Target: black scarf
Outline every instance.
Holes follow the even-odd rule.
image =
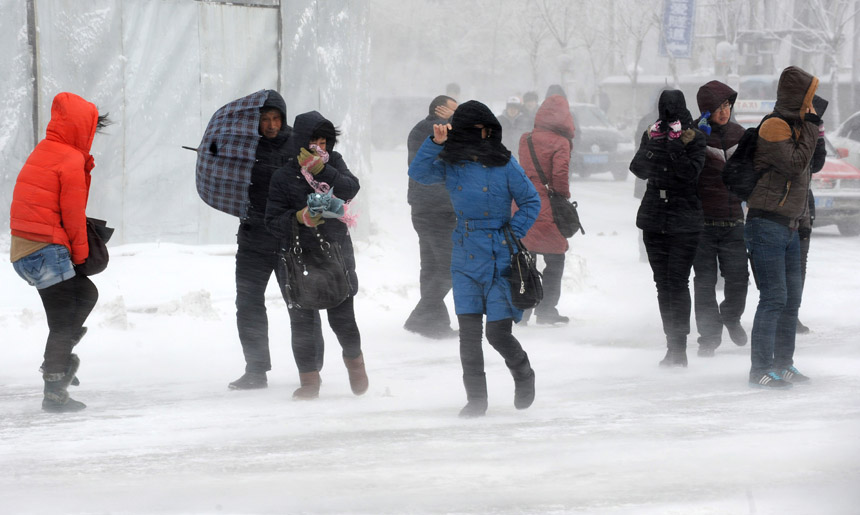
[[[438,157],[450,164],[455,164],[462,161],[476,161],[488,167],[504,166],[510,161],[511,152],[502,145],[502,127],[487,106],[477,101],[472,100],[459,105],[454,114],[451,121],[452,128],[448,133],[448,137]],[[481,138],[482,130],[476,127],[479,123],[490,131],[488,138]]]

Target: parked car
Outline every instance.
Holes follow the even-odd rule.
[[[836,224],[840,233],[845,236],[860,236],[860,170],[839,155],[835,147],[825,138],[827,153],[825,164],[821,171],[813,175],[811,187],[814,195],[816,217],[814,223],[816,227]]]
[[[845,236],[860,236],[860,170],[843,157],[844,152],[839,152],[825,135],[826,159],[822,170],[812,176],[811,188],[814,196],[816,218],[815,216],[814,227],[836,225],[840,233]],[[757,126],[763,117],[763,113],[736,113],[735,120],[745,128]],[[856,115],[851,118],[857,117],[858,129],[860,132],[860,117]],[[855,137],[860,137],[859,131]]]
[[[860,168],[860,112],[857,112],[848,118],[830,137],[831,141],[836,148],[838,154],[854,166]]]
[[[629,174],[628,167],[633,153],[633,149],[628,137],[624,134],[609,120],[607,116],[596,104],[574,103],[570,106],[575,128],[575,134],[571,156],[570,175],[577,174],[583,178],[595,173],[610,172],[616,181],[625,181]]]

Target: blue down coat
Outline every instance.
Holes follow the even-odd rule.
[[[477,162],[464,162],[453,165],[436,158],[444,146],[435,144],[428,136],[409,167],[409,177],[422,184],[444,183],[449,193],[458,221],[452,234],[453,246],[451,266],[456,314],[486,314],[488,322],[510,318],[519,323],[523,311],[513,307],[509,278],[511,273],[510,262],[511,248],[502,228],[509,223],[516,237],[521,239],[537,219],[541,206],[540,196],[514,157],[503,167],[487,167]],[[512,200],[518,207],[518,211],[511,217]]]

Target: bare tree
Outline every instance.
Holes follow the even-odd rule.
[[[825,59],[825,64],[829,70],[832,91],[830,101],[833,107],[830,111],[834,126],[840,125],[839,92],[839,79],[838,74],[842,60],[841,56],[843,48],[848,39],[848,28],[852,25],[860,10],[854,0],[806,0],[799,16],[791,16],[794,28],[783,30],[767,29],[775,36],[791,34],[790,44],[801,51],[823,55]]]
[[[543,43],[549,35],[549,30],[544,20],[544,18],[537,9],[536,0],[529,0],[526,4],[526,8],[518,18],[518,22],[519,38],[523,45],[527,53],[531,67],[532,79],[532,86],[536,86],[539,80],[541,49]]]
[[[632,105],[638,105],[638,91],[639,69],[646,39],[651,31],[660,25],[659,10],[661,0],[617,0],[615,15],[616,27],[610,43],[623,65],[625,73],[631,81],[633,94],[633,100]]]
[[[567,82],[571,65],[569,52],[572,48],[572,43],[577,31],[581,30],[582,19],[578,14],[584,11],[585,0],[536,0],[538,11],[542,17],[549,33],[559,46],[561,60],[559,65],[562,84]]]

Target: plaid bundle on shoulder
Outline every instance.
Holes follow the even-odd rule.
[[[197,150],[196,179],[197,190],[202,200],[211,207],[229,214],[242,218],[246,216],[249,203],[248,189],[255,160],[257,148],[260,138],[259,131],[260,110],[269,95],[265,89],[231,102],[218,109],[212,117]]]

